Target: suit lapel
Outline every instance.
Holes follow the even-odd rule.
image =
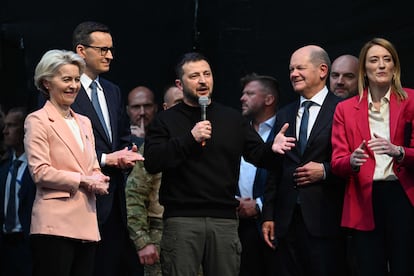
[[[285,134],[286,137],[297,137],[296,132],[296,118],[297,116],[300,103],[300,100],[296,100],[290,107],[287,111],[286,122],[290,124]],[[300,162],[301,155],[299,151],[297,144],[296,147],[292,150],[287,152],[286,155],[289,155],[291,159],[295,161],[296,162]],[[281,126],[279,127],[282,127],[285,122],[282,122]]]
[[[390,113],[389,111],[390,117],[390,141],[393,142],[396,134],[396,131],[400,116],[402,114],[402,110],[404,110],[406,101],[398,101],[397,97],[396,97],[395,93],[391,93],[390,100]]]
[[[332,120],[333,116],[336,106],[337,101],[333,94],[330,92],[328,92],[318,114],[314,124],[309,135],[308,142],[308,144],[312,143],[319,135],[322,132],[327,128],[331,128]]]
[[[45,108],[47,112],[49,119],[51,122],[51,127],[55,132],[57,136],[58,136],[71,152],[73,156],[77,161],[80,166],[81,166],[83,170],[87,171],[87,163],[85,163],[89,161],[82,158],[84,155],[74,135],[65,121],[50,101],[46,101]],[[78,120],[77,120],[79,128],[81,133],[81,137],[85,136],[85,134]],[[87,150],[85,144],[84,144],[85,150]],[[84,138],[82,138],[83,142],[84,142]]]
[[[4,218],[4,204],[5,196],[6,182],[9,170],[9,168],[11,164],[11,157],[10,159],[3,161],[3,162],[0,168],[0,222],[2,222]],[[1,223],[0,223],[1,226],[3,224]],[[1,229],[0,229],[1,232],[3,230]]]
[[[107,137],[104,129],[92,104],[92,103],[85,90],[83,86],[82,86],[79,92],[75,101],[72,105],[73,109],[77,112],[88,117],[90,119],[94,129],[97,134],[101,136],[101,140],[106,142],[110,147],[111,144]],[[105,94],[105,98],[108,104],[107,94]],[[113,111],[109,110],[110,118]],[[111,126],[114,125],[111,118]],[[104,89],[104,93],[107,93],[106,89]],[[109,109],[110,105],[107,104]]]

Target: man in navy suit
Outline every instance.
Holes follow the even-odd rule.
[[[269,176],[269,181],[266,187],[263,214],[264,221],[262,229],[263,234],[269,246],[273,247],[271,240],[277,238],[279,242],[276,254],[277,264],[279,268],[278,275],[285,276],[339,276],[344,275],[345,267],[345,241],[340,225],[342,206],[344,195],[344,182],[332,174],[330,164],[332,151],[331,138],[333,115],[337,104],[341,99],[328,90],[326,86],[326,81],[329,75],[330,61],[329,57],[325,50],[315,45],[309,45],[298,49],[292,54],[289,67],[291,83],[294,91],[300,95],[300,99],[280,109],[276,119],[276,129],[280,130],[276,136],[277,142],[273,149],[280,153],[280,164]],[[308,122],[303,123],[302,119]]]
[[[6,156],[0,161],[0,224],[1,228],[0,235],[0,275],[5,276],[27,276],[31,275],[31,259],[29,243],[29,238],[32,208],[36,190],[35,185],[30,175],[27,165],[27,160],[23,145],[24,131],[24,121],[27,114],[25,108],[21,107],[16,107],[9,110],[5,118],[5,125],[3,130],[4,142],[8,149]],[[14,185],[14,206],[14,214],[9,213],[8,205],[11,198],[11,185]],[[19,160],[16,181],[12,184],[12,171],[14,160]],[[10,215],[12,223],[10,227],[6,226],[6,221]]]
[[[136,147],[128,148],[131,144],[129,120],[125,110],[125,102],[119,87],[115,84],[101,77],[101,74],[109,71],[110,64],[114,56],[112,36],[108,27],[102,23],[88,21],[78,25],[73,32],[73,48],[86,62],[85,72],[81,77],[82,87],[72,107],[74,111],[87,116],[92,122],[95,139],[95,146],[98,160],[104,174],[110,176],[109,195],[97,196],[97,207],[98,221],[102,240],[97,247],[95,267],[95,275],[104,276],[142,275],[143,269],[128,234],[126,214],[125,185],[127,170],[133,167],[137,160],[143,160]],[[93,106],[96,101],[97,106]]]
[[[267,169],[259,168],[241,158],[237,200],[241,203],[238,208],[239,222],[238,232],[242,248],[240,270],[239,276],[272,275],[276,275],[277,267],[274,265],[275,251],[266,245],[263,239],[261,231],[261,214],[265,184],[267,179]],[[242,89],[242,95],[240,99],[242,106],[242,114],[250,120],[252,126],[259,134],[264,141],[273,141],[275,134],[274,122],[275,122],[277,106],[279,102],[279,83],[275,78],[268,76],[264,76],[253,73],[245,76],[241,79]]]

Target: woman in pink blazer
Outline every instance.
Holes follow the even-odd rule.
[[[359,58],[359,94],[338,104],[335,112],[332,133],[332,172],[347,179],[342,219],[342,226],[352,229],[353,253],[356,257],[357,275],[370,276],[368,275],[385,276],[389,270],[392,275],[414,275],[414,267],[411,263],[414,259],[414,135],[414,90],[402,87],[400,78],[401,72],[399,57],[394,46],[387,40],[380,38],[374,38],[362,47]]]
[[[50,50],[44,54],[36,68],[34,77],[36,87],[45,94],[48,99],[43,108],[28,115],[25,121],[25,135],[24,142],[27,154],[29,169],[37,186],[36,197],[33,205],[31,229],[31,239],[34,264],[33,275],[77,275],[93,275],[95,247],[100,239],[97,220],[95,194],[107,194],[109,178],[101,173],[94,147],[94,137],[90,121],[87,117],[74,113],[69,106],[74,102],[80,88],[80,77],[85,67],[83,59],[73,52],[60,50]]]

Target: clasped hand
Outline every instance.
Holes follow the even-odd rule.
[[[153,244],[149,244],[145,246],[145,247],[138,251],[138,255],[140,260],[140,263],[146,265],[152,265],[158,261],[159,259],[159,254],[157,249],[155,245]]]
[[[122,150],[117,151],[106,155],[106,163],[107,165],[117,167],[123,169],[130,168],[134,166],[137,161],[142,161],[145,159],[144,158],[141,154],[136,151],[138,151],[138,147],[134,144],[130,150],[126,147]]]
[[[369,156],[366,152],[367,148],[371,149],[374,153],[381,155],[382,154],[386,154],[392,157],[396,157],[400,155],[400,152],[397,146],[392,143],[386,139],[374,133],[374,138],[366,142],[364,139],[362,142],[352,153],[350,157],[350,163],[353,168],[357,168],[363,165],[367,160]]]
[[[99,195],[103,195],[108,194],[109,184],[110,177],[103,174],[99,171],[95,171],[92,175],[88,176],[83,175],[81,178],[81,182],[80,186],[82,186],[88,191]]]

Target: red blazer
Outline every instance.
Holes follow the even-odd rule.
[[[347,179],[347,183],[342,214],[341,226],[361,230],[372,230],[375,228],[373,212],[372,197],[372,188],[375,165],[375,160],[374,153],[368,149],[367,153],[369,157],[366,163],[360,167],[360,172],[353,172],[350,163],[350,157],[353,151],[361,144],[363,140],[367,141],[371,139],[371,133],[369,128],[368,111],[367,90],[365,90],[360,101],[358,95],[344,101],[338,104],[335,111],[332,132],[332,148],[333,148],[331,165],[333,173],[339,176]],[[398,146],[403,146],[405,153],[404,159],[400,163],[394,162],[393,169],[410,201],[414,206],[414,90],[405,88],[409,98],[403,101],[398,101],[394,93],[391,93],[390,102],[390,135],[391,143]]]

